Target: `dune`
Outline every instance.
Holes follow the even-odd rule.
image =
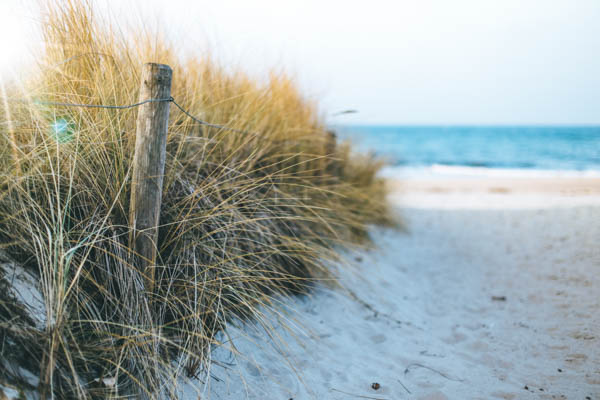
[[[358,249],[344,256],[354,269],[338,268],[338,275],[346,291],[321,283],[310,296],[285,300],[287,314],[270,315],[274,324],[283,319],[286,323],[273,331],[268,341],[259,325],[247,325],[229,329],[223,336],[224,343],[212,352],[216,362],[207,383],[189,383],[181,398],[196,398],[197,391],[205,398],[234,399],[402,399],[524,399],[595,399],[600,395],[600,273],[600,251],[596,243],[600,235],[600,199],[597,180],[483,180],[390,182],[394,190],[390,195],[407,228],[402,232],[375,228],[370,232],[378,246],[371,250]],[[298,327],[294,333],[282,327],[291,325]]]

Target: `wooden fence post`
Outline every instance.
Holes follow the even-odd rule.
[[[130,245],[137,255],[138,265],[147,278],[146,289],[150,291],[154,290],[154,267],[156,262],[158,230],[162,196],[163,179],[166,154],[166,144],[170,102],[166,101],[144,103],[139,107],[137,119],[135,148],[133,160],[132,182],[130,204],[130,222],[132,226],[132,235],[130,239]],[[143,65],[139,98],[141,102],[150,99],[169,99],[171,94],[172,69],[167,65],[152,63],[148,63]]]
[[[331,175],[337,174],[337,165],[340,163],[333,159],[335,156],[337,144],[337,136],[336,132],[332,130],[328,130],[326,134],[325,153],[328,157],[327,159],[326,172]]]

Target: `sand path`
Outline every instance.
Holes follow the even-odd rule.
[[[229,331],[237,349],[247,357],[235,356],[225,348],[215,351],[215,359],[228,363],[215,367],[201,398],[240,399],[360,399],[600,399],[600,233],[600,206],[563,207],[561,203],[544,202],[528,209],[502,209],[502,197],[493,209],[441,207],[438,196],[439,208],[424,200],[426,207],[416,208],[406,204],[400,211],[406,223],[407,233],[375,229],[372,234],[379,248],[374,251],[358,251],[347,256],[356,263],[355,273],[347,269],[340,270],[341,278],[356,298],[322,286],[308,298],[291,300],[289,317],[300,321],[310,336],[298,341],[280,325],[275,332],[288,344],[278,352],[263,341],[260,327]],[[282,355],[296,368],[296,372],[282,360]],[[255,343],[263,343],[264,349],[256,350]],[[189,387],[185,398],[193,398]],[[376,381],[379,385],[378,391],[371,387]]]

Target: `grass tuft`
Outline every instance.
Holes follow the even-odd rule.
[[[276,296],[302,293],[314,280],[332,277],[321,260],[334,257],[336,248],[366,241],[368,223],[391,223],[383,183],[375,176],[382,163],[372,157],[352,154],[350,145],[336,143],[319,115],[317,105],[302,96],[292,79],[283,74],[272,74],[265,82],[238,71],[230,72],[208,57],[199,59],[176,57],[174,48],[141,30],[130,37],[97,18],[89,3],[67,0],[49,2],[44,11],[43,31],[46,49],[39,57],[37,69],[25,83],[1,82],[4,111],[0,117],[0,254],[5,258],[0,265],[0,332],[1,349],[0,381],[38,391],[43,398],[175,398],[177,376],[184,371],[187,376],[202,376],[209,368],[211,346],[220,345],[217,334],[232,320],[263,319],[261,309],[277,307]],[[170,65],[174,72],[172,95],[185,108],[202,119],[250,133],[223,130],[199,125],[171,106],[155,280],[152,292],[145,287],[147,277],[136,267],[128,240],[130,233],[129,209],[131,166],[134,147],[136,110],[114,110],[49,106],[47,101],[100,104],[128,104],[137,102],[140,72],[143,62],[158,62]],[[38,316],[14,289],[16,266],[34,280],[43,306]]]

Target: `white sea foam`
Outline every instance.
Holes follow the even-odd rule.
[[[522,178],[528,179],[535,178],[600,178],[600,170],[551,170],[504,168],[494,168],[463,166],[452,166],[435,164],[427,167],[405,167],[391,166],[383,168],[379,175],[385,178],[413,179],[428,178],[446,179],[453,178],[513,178],[517,179]]]

